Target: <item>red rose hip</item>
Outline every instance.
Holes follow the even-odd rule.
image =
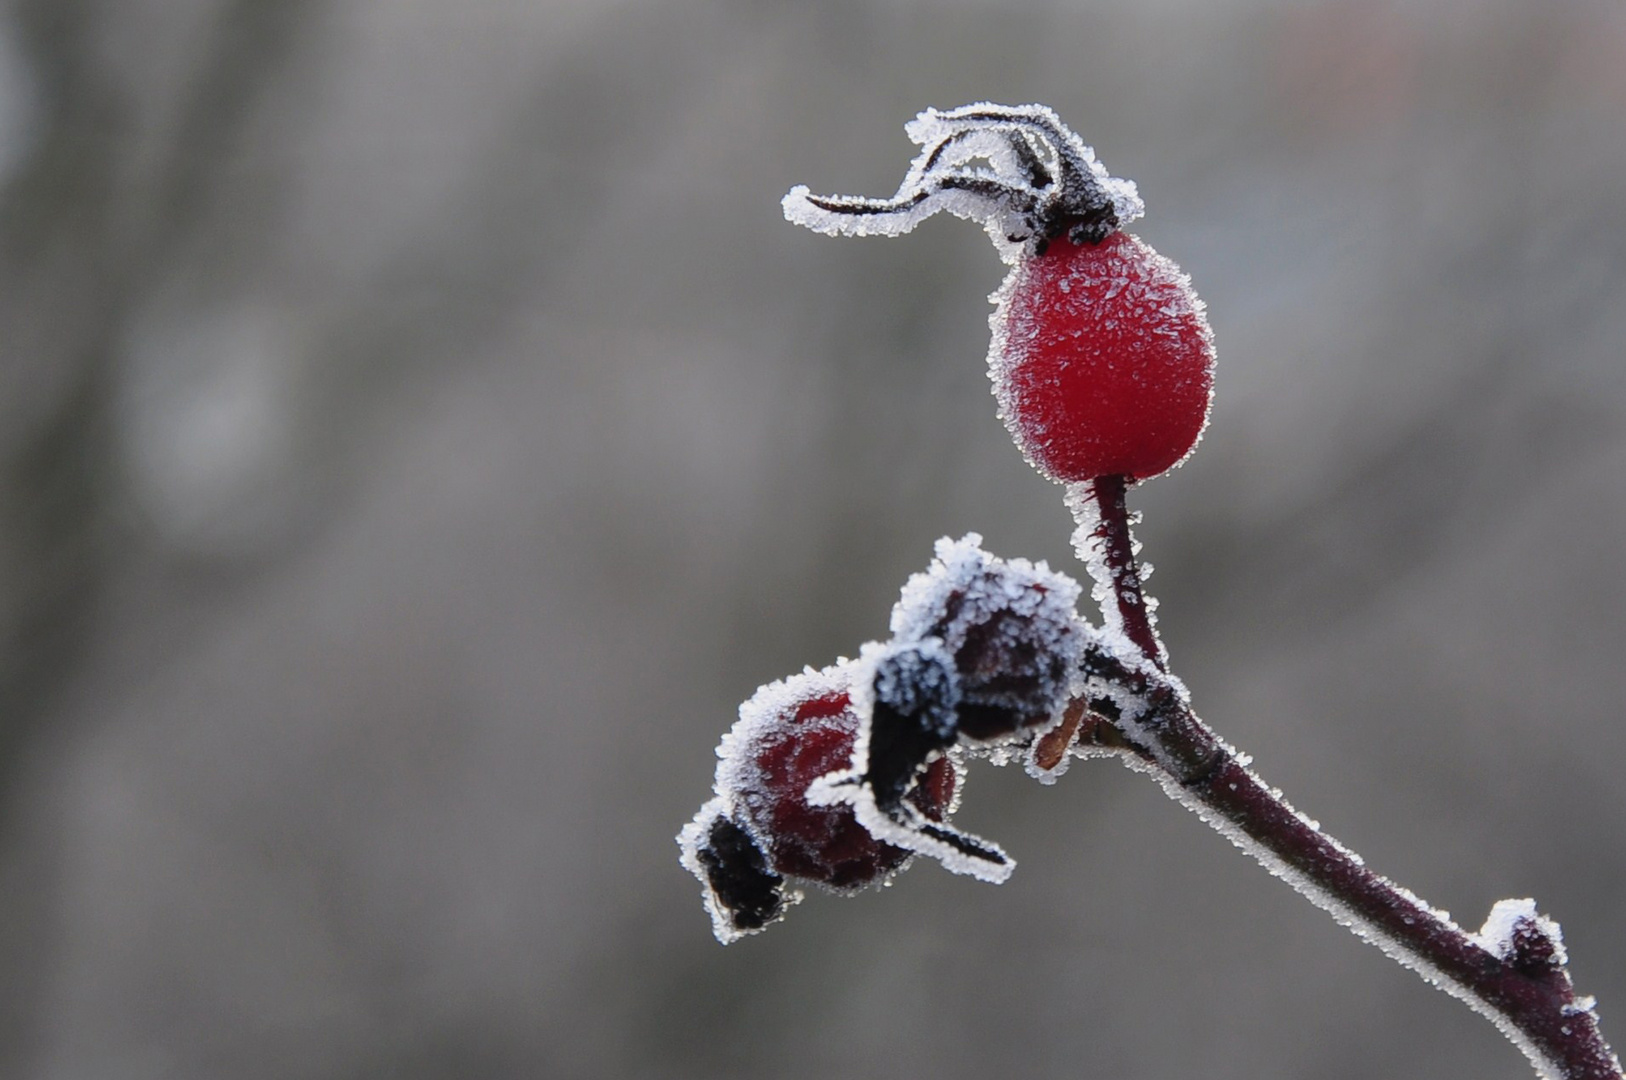
[[[1201,302],[1178,267],[1137,238],[1116,230],[1097,243],[1058,237],[1041,254],[1021,259],[996,297],[989,371],[1004,422],[1032,464],[1057,481],[1074,482],[1115,474],[1139,481],[1160,474],[1182,461],[1196,445],[1206,423],[1213,391],[1213,339]]]
[[[851,892],[885,881],[915,854],[877,838],[860,823],[851,805],[816,805],[806,797],[814,781],[849,767],[862,718],[852,699],[854,662],[845,661],[819,671],[812,670],[763,687],[740,708],[740,718],[720,744],[714,796],[678,836],[683,865],[699,878],[717,937],[726,944],[782,918],[787,908],[801,899],[800,883],[813,882],[838,892]],[[942,822],[952,807],[958,776],[950,757],[932,759],[908,794],[910,805],[930,822]]]
[[[981,222],[1012,271],[996,295],[990,368],[1003,419],[1031,463],[1055,480],[1071,484],[1111,476],[1137,481],[1165,472],[1190,454],[1205,427],[1213,386],[1214,347],[1202,304],[1177,266],[1122,229],[1145,211],[1133,182],[1110,176],[1087,145],[1045,106],[1003,106],[984,102],[945,111],[927,109],[908,125],[909,137],[922,148],[893,197],[814,196],[804,185],[792,189],[781,203],[788,220],[834,235],[899,235],[938,211]]]
[[[782,875],[816,881],[838,891],[861,888],[898,869],[911,853],[875,839],[857,820],[848,806],[811,806],[805,794],[814,780],[848,767],[860,720],[845,689],[813,696],[760,729],[748,748],[748,763],[742,771],[738,794],[741,815],[764,844],[770,865]],[[952,799],[954,776],[950,760],[938,757],[928,768],[929,779],[913,789],[919,809],[931,820],[941,820]]]

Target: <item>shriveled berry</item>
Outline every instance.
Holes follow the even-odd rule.
[[[751,746],[755,778],[739,792],[742,815],[766,845],[769,864],[781,874],[818,882],[838,890],[862,887],[899,868],[911,853],[892,845],[878,842],[858,821],[848,806],[809,806],[804,795],[814,780],[849,766],[859,721],[849,703],[841,712],[793,719],[790,723],[765,734]],[[940,820],[947,803],[919,807],[928,816]],[[952,768],[947,759],[939,759],[928,768],[944,772]],[[914,790],[923,793],[937,789],[923,784]]]
[[[1213,391],[1214,341],[1201,303],[1180,268],[1134,236],[1116,231],[1097,244],[1059,235],[1041,254],[1020,259],[996,297],[989,370],[1004,421],[1033,465],[1057,481],[1076,482],[1114,474],[1140,481],[1168,470],[1192,452],[1206,424]]]

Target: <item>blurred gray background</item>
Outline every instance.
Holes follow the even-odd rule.
[[[1051,103],[1150,204],[1139,233],[1190,271],[1209,305],[1222,359],[1212,429],[1189,466],[1134,493],[1168,644],[1203,713],[1304,809],[1386,871],[1476,928],[1495,898],[1532,895],[1565,926],[1580,989],[1600,996],[1605,1033],[1626,1042],[1626,575],[1626,9],[1612,2],[1395,3],[619,0],[21,0],[0,9],[0,1076],[51,1078],[1528,1077],[1527,1065],[1486,1023],[1357,942],[1133,774],[1093,761],[1043,790],[1015,770],[974,770],[960,821],[1003,842],[1022,865],[997,889],[921,864],[889,890],[845,901],[817,894],[764,937],[718,947],[671,838],[709,792],[715,742],[752,688],[881,636],[895,592],[942,535],[981,530],[990,549],[1075,570],[1059,490],[1027,470],[995,416],[984,373],[987,297],[1003,273],[980,230],[943,218],[904,241],[830,241],[780,220],[785,189],[889,194],[913,152],[901,127],[918,109],[984,100]]]

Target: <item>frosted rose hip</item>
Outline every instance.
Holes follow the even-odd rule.
[[[891,616],[892,633],[901,640],[939,639],[952,656],[962,693],[958,708],[958,737],[975,743],[1008,740],[1058,719],[1069,698],[1071,673],[1077,668],[1085,635],[1075,610],[1080,591],[1076,582],[1041,563],[997,558],[981,548],[981,537],[973,532],[957,541],[945,537],[937,542],[933,566],[909,580]]]
[[[1165,472],[1190,454],[1205,427],[1213,388],[1213,342],[1202,304],[1177,266],[1122,229],[1145,212],[1134,183],[1109,175],[1088,146],[1044,105],[1005,106],[982,102],[950,110],[925,109],[906,129],[921,149],[892,197],[814,196],[804,185],[792,189],[781,203],[788,220],[834,235],[900,235],[939,211],[980,222],[1011,269],[995,300],[990,368],[1003,419],[1030,462],[1053,479],[1071,484],[1111,475],[1139,481]]]
[[[861,721],[850,694],[854,664],[845,661],[817,672],[812,670],[763,687],[740,708],[740,718],[721,743],[714,796],[679,835],[683,865],[701,880],[717,937],[726,943],[767,926],[802,897],[795,884],[812,881],[839,892],[850,892],[881,881],[901,868],[914,853],[876,838],[859,822],[851,805],[810,805],[806,792],[815,780],[849,767]],[[952,804],[958,778],[952,760],[943,756],[930,764],[908,796],[912,806],[931,821],[942,821]]]
[[[846,691],[817,698],[798,706],[787,723],[768,730],[750,745],[755,776],[739,792],[743,820],[765,843],[769,864],[780,874],[812,880],[839,890],[862,887],[899,868],[911,852],[875,840],[846,806],[810,806],[805,793],[814,780],[849,766],[859,722]],[[953,769],[947,758],[939,758],[928,767],[925,781],[913,789],[920,809],[931,819],[940,821],[953,793]]]
[[[1133,236],[1114,231],[1098,244],[1059,237],[1040,254],[1020,262],[998,295],[989,370],[1005,423],[1028,458],[1045,474],[1068,483],[1115,474],[1138,480],[1158,475],[1181,461],[1197,443],[1207,420],[1213,389],[1214,342],[1201,303],[1176,265]]]

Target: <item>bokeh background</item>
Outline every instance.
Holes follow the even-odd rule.
[[[1150,204],[1139,232],[1195,275],[1219,339],[1219,392],[1209,436],[1186,468],[1135,493],[1167,642],[1203,713],[1301,806],[1386,871],[1475,927],[1495,898],[1532,895],[1565,926],[1580,989],[1600,996],[1605,1033],[1626,1041],[1626,35],[1626,10],[1610,2],[1143,2],[615,0],[19,0],[0,12],[0,1075],[55,1080],[210,1078],[1528,1077],[1524,1060],[1483,1021],[1360,944],[1137,777],[1103,761],[1077,766],[1052,790],[984,765],[972,774],[960,821],[1004,843],[1022,865],[999,889],[918,865],[891,889],[846,901],[816,894],[763,937],[718,947],[671,838],[708,793],[716,739],[757,684],[857,651],[938,536],[980,530],[992,550],[1074,568],[1059,490],[1027,470],[995,416],[983,369],[988,295],[1003,273],[979,229],[942,218],[905,241],[833,241],[784,224],[776,202],[787,188],[889,194],[913,151],[901,127],[919,108],[984,100],[1051,103]]]

